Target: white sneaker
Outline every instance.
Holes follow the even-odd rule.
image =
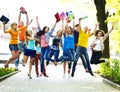
[[[18,66],[15,66],[15,70],[18,70]]]
[[[69,79],[70,77],[70,72],[68,75]]]

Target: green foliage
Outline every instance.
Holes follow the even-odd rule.
[[[105,77],[109,79],[113,79],[111,80],[115,82],[120,82],[120,61],[115,59],[109,59],[109,62],[100,64],[100,74]]]
[[[112,52],[113,50],[114,52],[115,53],[120,54],[120,40],[119,42],[120,38],[120,0],[106,0],[106,9],[110,12],[114,12],[115,14],[108,17],[106,21],[109,23],[110,23],[114,26],[114,30],[111,34],[110,43],[113,43],[109,45],[111,45]]]
[[[16,71],[15,68],[0,68],[0,77],[1,77],[8,74],[13,72]]]
[[[119,30],[115,30],[111,33],[111,37],[110,40],[111,38],[110,44],[111,42],[110,46],[111,44],[111,50],[115,52],[114,53],[120,54],[120,29]]]
[[[113,60],[110,62],[114,65],[111,67],[112,77],[113,78],[115,82],[119,82],[120,80],[120,64],[119,60]]]
[[[101,63],[100,66],[100,74],[104,76],[105,77],[111,77],[112,73],[110,70],[110,63],[109,62],[107,63]]]

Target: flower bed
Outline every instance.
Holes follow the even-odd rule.
[[[13,68],[0,68],[0,77],[4,76],[11,73],[17,71]]]
[[[0,68],[0,81],[1,81],[14,74],[18,72],[19,71],[14,68]]]
[[[105,82],[107,80],[111,82],[110,85],[112,83],[113,84],[117,84],[117,88],[119,85],[119,90],[120,88],[120,60],[114,59],[109,59],[109,62],[103,63],[100,64],[100,71],[99,69],[100,76],[104,78],[105,80],[106,78]]]

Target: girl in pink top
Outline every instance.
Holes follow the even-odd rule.
[[[41,47],[41,66],[40,64],[41,68],[41,72],[40,76],[44,75],[45,77],[46,73],[45,72],[46,68],[45,70],[44,60],[50,60],[48,58],[48,54],[50,50],[49,41],[51,34],[52,34],[57,23],[56,21],[52,29],[50,30],[52,31],[49,31],[49,27],[47,26],[44,27],[42,31],[41,29],[38,21],[38,17],[36,17],[36,20],[38,27],[39,32],[37,34],[38,38],[39,36],[40,38],[41,43],[40,41]]]

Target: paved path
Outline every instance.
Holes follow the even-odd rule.
[[[50,65],[47,68],[47,73],[49,76],[48,78],[41,76],[43,77],[36,77],[35,73],[35,69],[33,65],[32,75],[32,79],[29,79],[27,75],[28,71],[28,65],[24,67],[21,64],[19,68],[22,71],[1,82],[0,83],[0,92],[120,92],[112,87],[104,83],[103,82],[101,77],[97,76],[93,77],[89,74],[84,72],[83,66],[79,65],[77,67],[76,74],[75,72],[75,77],[69,79],[67,74],[65,78],[62,77],[63,73],[62,71],[63,71],[62,65],[56,65],[58,66]],[[2,64],[1,66],[3,66]],[[11,66],[13,66],[12,64]]]

